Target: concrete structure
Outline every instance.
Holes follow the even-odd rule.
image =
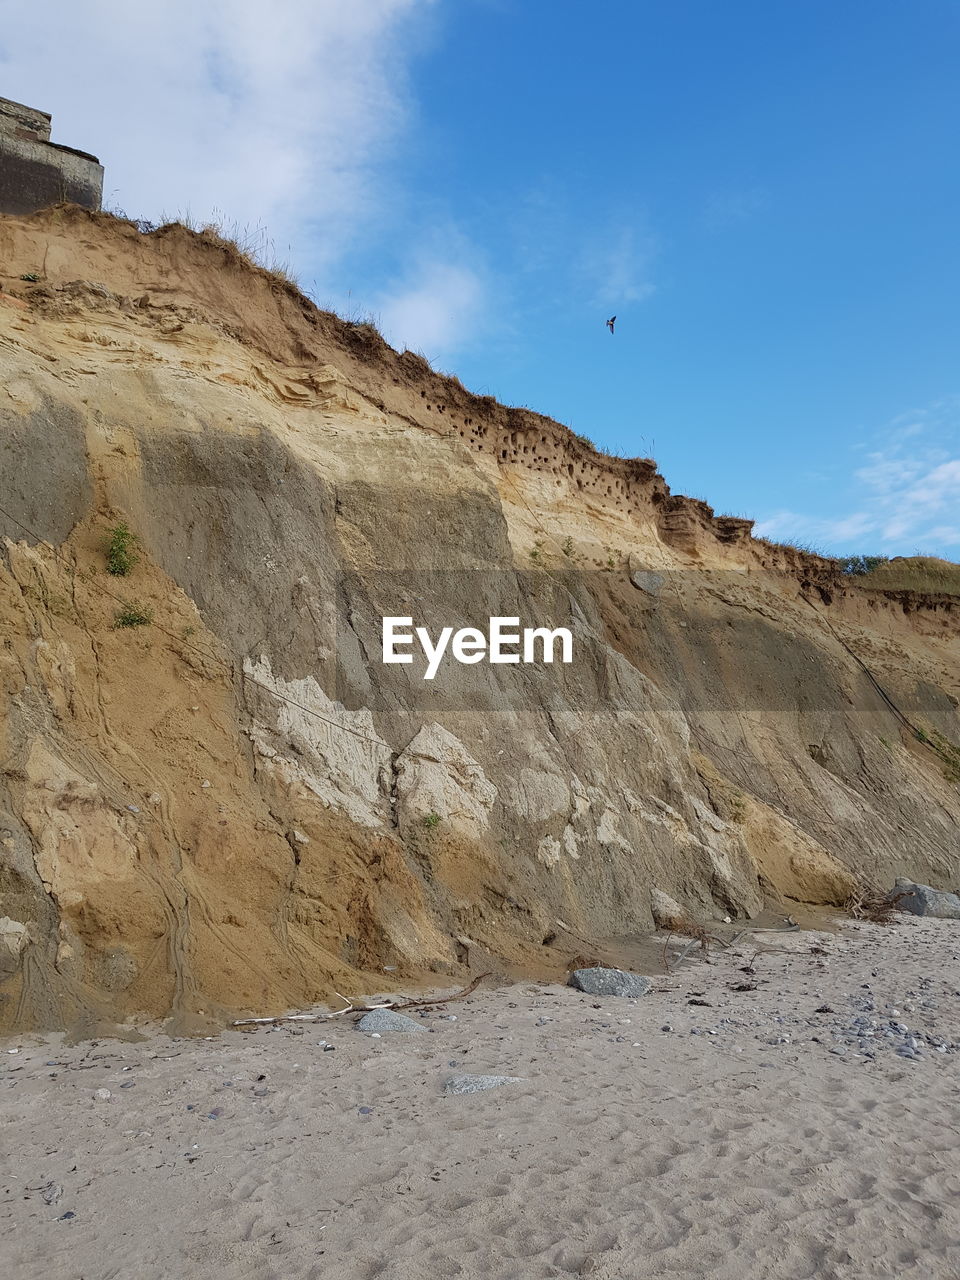
[[[0,97],[0,213],[18,214],[29,213],[62,201],[68,201],[99,210],[102,195],[103,169],[96,157],[75,149],[50,142],[51,118],[49,114]]]

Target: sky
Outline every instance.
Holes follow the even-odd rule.
[[[948,0],[609,0],[592,6],[561,0],[213,0],[136,7],[122,0],[49,0],[44,7],[0,0],[0,94],[54,113],[54,140],[95,152],[106,166],[105,205],[134,217],[218,222],[272,265],[285,265],[315,300],[354,319],[374,318],[393,345],[417,350],[475,391],[551,414],[613,453],[655,457],[672,490],[706,499],[717,511],[756,518],[758,534],[838,554],[932,554],[960,560],[960,74],[960,4]]]

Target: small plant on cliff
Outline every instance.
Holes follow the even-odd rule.
[[[944,778],[951,783],[960,784],[960,748],[935,729],[928,732],[921,728],[917,728],[915,732],[917,739],[923,743],[939,757]]]
[[[729,821],[734,823],[741,824],[745,821],[747,814],[747,806],[746,799],[743,793],[739,791],[732,791],[727,799],[727,803],[729,812]]]
[[[110,574],[117,576],[127,576],[135,566],[139,558],[135,550],[138,544],[138,538],[122,520],[110,531],[104,547],[107,563],[107,569]]]
[[[113,625],[114,629],[138,627],[148,625],[153,622],[153,610],[134,601],[123,603],[121,608],[117,611]]]
[[[530,561],[535,565],[543,565],[544,539],[537,539],[534,543],[532,548],[529,553]]]
[[[40,277],[36,272],[21,274],[20,278],[22,281],[34,283],[39,282]]]
[[[441,823],[441,816],[435,812],[430,812],[423,818],[424,826],[428,829],[434,829]]]
[[[566,535],[561,546],[563,556],[576,565],[585,561],[585,556],[576,551],[574,541],[571,535]]]

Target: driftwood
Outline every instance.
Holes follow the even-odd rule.
[[[856,920],[865,920],[879,924],[888,924],[893,923],[901,909],[899,905],[902,899],[909,896],[909,890],[887,894],[880,890],[865,885],[861,885],[843,904],[844,909]]]
[[[680,954],[672,964],[669,954],[669,947],[674,935],[670,933],[664,943],[662,961],[665,972],[669,973],[673,972],[680,967],[688,954],[694,947],[699,945],[699,940],[695,938],[687,942],[684,946]]]
[[[320,1022],[351,1013],[361,1013],[382,1009],[398,1011],[442,1004],[463,999],[474,991],[482,980],[491,975],[484,973],[475,978],[472,983],[460,991],[448,996],[383,1002],[374,1004],[357,1004],[348,997],[338,992],[333,993],[346,1002],[343,1009],[327,1013],[317,1014],[292,1014],[269,1017],[255,1017],[233,1020],[231,1026],[275,1025],[292,1021]]]
[[[668,973],[675,972],[682,964],[684,960],[694,947],[698,947],[707,954],[711,945],[716,945],[725,950],[735,947],[751,930],[740,930],[729,941],[709,932],[702,926],[693,922],[681,920],[674,922],[674,926],[665,939],[662,956],[663,969]],[[671,957],[669,951],[670,945],[676,936],[689,938],[677,956]]]

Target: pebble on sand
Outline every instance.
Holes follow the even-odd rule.
[[[363,1032],[372,1033],[394,1032],[401,1033],[426,1033],[428,1029],[421,1024],[408,1016],[386,1009],[375,1009],[364,1014],[357,1024],[358,1029]]]
[[[444,1092],[449,1095],[473,1093],[495,1088],[508,1084],[521,1082],[523,1078],[503,1075],[482,1075],[458,1074],[448,1078],[444,1085]]]

